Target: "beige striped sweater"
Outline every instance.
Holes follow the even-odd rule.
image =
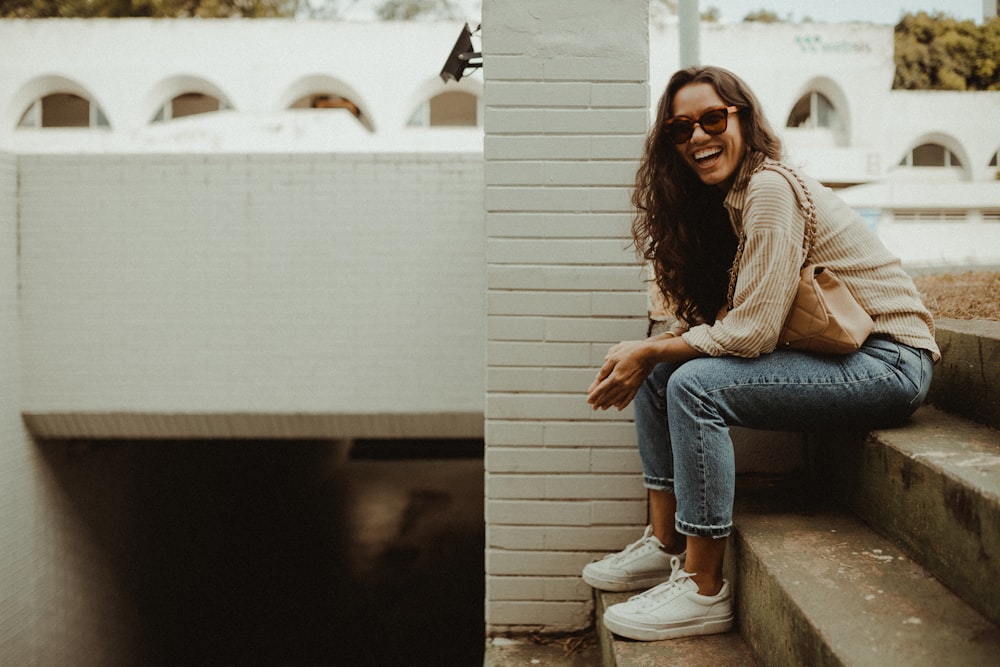
[[[736,235],[747,235],[733,300],[733,307],[722,321],[694,326],[682,334],[686,342],[709,356],[737,356],[751,358],[774,351],[783,322],[793,299],[803,256],[804,215],[792,185],[783,175],[767,168],[751,174],[762,161],[762,156],[751,156],[743,161],[733,187],[724,202]],[[827,187],[800,173],[817,207],[818,226],[811,261],[834,270],[875,322],[874,333],[885,335],[901,343],[930,351],[936,361],[941,357],[933,335],[933,318],[922,302],[910,276],[902,269],[900,260],[888,251],[862,218]]]

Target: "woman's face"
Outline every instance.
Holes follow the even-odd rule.
[[[726,131],[717,135],[708,134],[699,124],[695,126],[692,136],[686,143],[673,144],[684,160],[704,184],[717,186],[727,192],[731,187],[744,153],[744,143],[737,111],[729,115]],[[704,82],[686,84],[675,94],[671,110],[674,117],[682,116],[697,121],[706,111],[728,107],[711,84]]]

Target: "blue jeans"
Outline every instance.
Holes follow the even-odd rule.
[[[657,364],[635,398],[634,410],[644,484],[648,489],[672,491],[677,499],[676,530],[682,534],[705,537],[726,537],[731,529],[735,482],[735,459],[728,427],[735,426],[776,431],[863,430],[888,427],[905,421],[923,401],[929,389],[933,365],[930,353],[873,335],[856,353],[842,356],[824,356],[782,349],[753,359],[733,357],[703,357],[683,363]]]

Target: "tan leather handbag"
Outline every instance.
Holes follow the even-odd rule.
[[[805,217],[805,231],[803,241],[805,260],[801,270],[795,298],[779,337],[779,345],[798,350],[829,354],[847,354],[858,350],[872,332],[875,323],[847,288],[830,269],[810,262],[817,224],[816,206],[803,180],[790,168],[778,162],[766,162],[757,169],[769,168],[785,176],[796,192]],[[735,290],[736,277],[743,250],[745,235],[740,241],[733,265],[729,287],[728,302],[730,310]]]

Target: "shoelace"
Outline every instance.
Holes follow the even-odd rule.
[[[652,532],[648,531],[638,540],[621,551],[616,553],[610,554],[603,559],[609,562],[615,562],[626,559],[629,555],[646,547],[656,545],[649,545],[649,538]]]
[[[671,574],[668,580],[644,592],[634,596],[630,599],[644,604],[639,604],[644,607],[646,604],[659,603],[662,596],[673,593],[675,589],[680,593],[679,583],[684,580],[690,579],[693,574],[681,569],[679,557],[675,556],[671,556]]]

